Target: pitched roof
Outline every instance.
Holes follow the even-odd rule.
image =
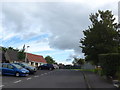
[[[31,53],[27,53],[27,57],[28,61],[32,61],[37,62],[47,63],[45,59],[42,57],[44,56],[32,54]]]
[[[18,59],[18,52],[13,50],[10,50],[8,49],[5,54],[6,60],[8,60],[17,61]]]

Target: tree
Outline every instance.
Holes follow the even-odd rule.
[[[78,58],[74,57],[74,61],[72,63],[75,65],[83,65],[84,63],[84,59],[80,58]]]
[[[3,47],[0,49],[3,50],[5,53],[7,50],[7,48]]]
[[[23,60],[25,60],[25,44],[22,49],[23,50],[19,50],[18,53],[18,59]]]
[[[12,47],[8,47],[9,50],[14,50],[14,48]]]
[[[55,62],[51,56],[46,56],[45,59],[46,60],[48,64],[54,64]]]
[[[118,51],[120,54],[120,24],[118,24],[118,29],[119,27],[118,34]]]
[[[102,11],[98,10],[98,13],[92,14],[90,15],[90,19],[92,23],[92,24],[87,30],[83,31],[85,37],[80,40],[80,43],[83,45],[79,47],[83,48],[82,49],[83,54],[84,53],[86,57],[85,59],[88,61],[93,61],[95,65],[98,65],[99,61],[98,56],[99,54],[112,53],[117,53],[118,51],[118,33],[115,28],[117,24],[113,22],[115,21],[115,19],[112,14],[112,12],[108,10],[104,11]]]

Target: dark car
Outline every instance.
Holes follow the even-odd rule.
[[[51,64],[45,64],[41,65],[37,68],[39,69],[43,70],[41,69],[53,70],[54,68],[55,67]]]
[[[29,71],[19,65],[8,63],[2,63],[0,69],[2,75],[8,75],[21,76],[28,76],[29,75]]]
[[[13,63],[19,65],[28,70],[29,70],[30,74],[34,74],[37,70],[35,67],[31,66],[26,63]]]

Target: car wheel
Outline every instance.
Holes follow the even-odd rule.
[[[52,68],[49,68],[49,70],[52,70]]]
[[[24,75],[26,76],[30,75],[28,74]]]
[[[39,67],[36,69],[39,70]]]
[[[21,76],[19,75],[21,74],[17,72],[15,75],[17,77]]]
[[[39,69],[40,70],[42,70],[41,66]]]

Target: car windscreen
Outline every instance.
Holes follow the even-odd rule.
[[[26,63],[21,63],[25,66],[30,66]]]
[[[23,65],[29,68],[33,69],[36,68],[26,63],[22,63]]]
[[[43,64],[43,66],[47,66],[47,64]]]
[[[15,64],[11,64],[13,65],[17,68],[20,69],[24,68],[23,67],[19,65]]]

